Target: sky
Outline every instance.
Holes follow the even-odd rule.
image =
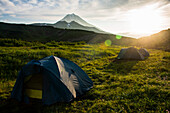
[[[17,23],[23,23],[27,24],[34,23],[54,23],[62,19],[65,15],[73,13],[79,16],[89,23],[103,30],[114,34],[118,34],[131,37],[138,38],[143,36],[147,36],[160,31],[166,29],[170,28],[170,0],[0,0],[0,22]]]

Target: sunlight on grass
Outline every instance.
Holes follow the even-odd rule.
[[[31,106],[36,106],[36,109],[22,106],[18,106],[21,104],[11,104],[11,111],[13,107],[17,112],[23,109],[23,112],[29,109],[30,113],[34,111],[51,113],[56,112],[140,112],[165,112],[165,110],[169,109],[170,104],[169,97],[170,93],[169,89],[170,65],[170,53],[165,51],[149,49],[151,56],[146,59],[142,61],[123,61],[115,59],[123,46],[116,46],[114,45],[108,46],[100,44],[93,45],[73,43],[51,42],[53,43],[48,42],[48,44],[42,44],[39,46],[35,44],[34,46],[14,47],[0,47],[0,104],[0,108],[8,107],[8,100],[16,79],[19,71],[25,64],[33,59],[37,60],[48,56],[53,55],[60,57],[63,57],[72,61],[79,65],[89,76],[93,80],[94,86],[91,90],[81,97],[80,97],[69,103],[57,103],[53,105],[49,106],[43,106],[36,103]]]

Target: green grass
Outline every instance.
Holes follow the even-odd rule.
[[[43,44],[39,42],[32,44],[25,42],[21,43],[25,43],[19,47],[15,47],[16,45],[14,44],[9,44],[14,47],[7,47],[9,45],[7,44],[0,47],[0,111],[5,113],[10,112],[23,112],[21,113],[34,112],[54,113],[61,112],[125,112],[166,112],[170,111],[170,88],[169,84],[170,70],[170,53],[160,50],[149,49],[150,57],[142,61],[119,61],[115,59],[123,46],[118,46],[114,45],[110,46],[105,46],[104,44],[100,44],[90,45],[82,43],[54,42],[54,41]],[[10,94],[14,85],[18,73],[22,66],[28,62],[33,59],[37,60],[51,55],[54,55],[59,57],[63,57],[72,61],[79,65],[89,76],[92,80],[94,84],[94,87],[84,95],[80,97],[69,103],[57,103],[53,105],[47,106],[43,106],[38,102],[34,102],[28,105],[14,101],[9,99]]]

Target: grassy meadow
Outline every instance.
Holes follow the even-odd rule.
[[[115,60],[121,48],[124,48],[124,46],[116,46],[118,45],[107,46],[103,43],[99,44],[87,44],[83,42],[58,42],[52,41],[47,43],[33,42],[34,43],[19,40],[1,39],[0,42],[0,113],[14,112],[18,112],[27,113],[35,112],[39,113],[41,112],[46,113],[69,112],[113,112],[124,112],[122,113],[131,112],[166,112],[170,111],[170,85],[169,81],[170,73],[170,52],[166,52],[162,50],[148,49],[151,56],[142,61],[131,60],[127,61],[123,60]],[[77,98],[73,101],[69,103],[57,103],[53,105],[48,106],[44,106],[39,102],[35,102],[28,104],[20,103],[14,100],[10,100],[10,94],[14,85],[19,71],[25,64],[33,59],[38,60],[45,57],[49,56],[53,55],[71,60],[77,64],[87,73],[94,83],[94,87],[89,91],[81,97]]]

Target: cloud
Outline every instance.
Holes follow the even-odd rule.
[[[88,21],[93,22],[92,24],[95,24],[105,29],[109,29],[113,28],[112,31],[116,29],[128,29],[127,24],[128,26],[127,19],[128,15],[129,17],[129,12],[136,9],[155,4],[156,8],[154,9],[161,11],[161,15],[165,18],[166,23],[164,23],[164,27],[170,26],[170,24],[168,24],[170,20],[170,0],[0,0],[0,21],[6,19],[10,22],[11,21],[20,21],[25,23],[38,22],[55,22],[59,20],[64,16],[69,13],[73,13],[77,14],[83,18]],[[116,28],[119,26],[125,26],[122,28]],[[115,28],[113,27],[116,26]]]
[[[92,18],[97,18],[101,19],[106,18],[113,18],[117,17],[118,14],[119,16],[119,20],[122,15],[123,15],[129,10],[141,7],[148,4],[157,3],[161,4],[160,7],[162,7],[170,3],[169,2],[168,0],[149,0],[151,1],[145,0],[140,1],[138,0],[26,0],[28,1],[22,0],[1,0],[0,3],[0,8],[1,6],[0,13],[3,14],[12,14],[20,16],[30,16],[34,18],[38,18],[34,16],[38,15],[40,19],[42,14],[42,16],[47,15],[45,16],[52,15],[59,15],[63,16],[68,13],[74,12],[79,14],[85,17]],[[169,13],[167,11],[165,14],[169,15]]]
[[[37,4],[39,2],[36,0],[31,0],[27,2],[30,4]]]

